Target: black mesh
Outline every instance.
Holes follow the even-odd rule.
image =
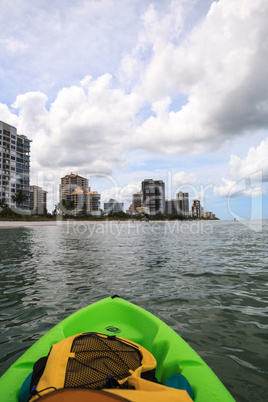
[[[135,370],[141,365],[142,357],[141,353],[138,348],[126,341],[120,340],[114,337],[104,337],[94,333],[88,333],[80,336],[74,340],[71,351],[76,357],[68,359],[65,381],[65,388],[72,388],[78,387],[83,388],[90,388],[95,389],[102,388],[108,376],[112,376],[116,380],[124,379],[130,375],[129,370]]]

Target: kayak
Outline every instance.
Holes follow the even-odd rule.
[[[186,378],[192,387],[195,402],[234,402],[235,400],[219,379],[195,351],[174,331],[165,323],[149,312],[117,296],[112,296],[94,303],[80,310],[66,318],[50,330],[25,352],[4,374],[0,379],[1,400],[8,402],[18,402],[20,389],[28,375],[32,372],[34,364],[38,359],[49,354],[52,345],[77,334],[92,332],[126,339],[139,345],[149,351],[154,357],[156,361],[156,378],[161,384],[165,384],[169,378],[176,374],[180,374]]]

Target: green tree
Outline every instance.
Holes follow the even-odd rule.
[[[17,195],[12,196],[12,198],[13,202],[14,202],[19,206],[20,206],[25,202],[28,200],[28,196],[25,194],[24,194],[22,190],[20,190],[15,194]]]
[[[1,200],[0,201],[0,211],[5,210],[3,209],[7,208],[7,205],[3,199]]]
[[[87,206],[86,202],[84,202],[82,210],[82,216],[87,216],[88,214]]]
[[[64,199],[62,201],[62,205],[63,209],[70,210],[70,211],[74,209],[75,205],[73,199],[72,201],[68,201]]]
[[[55,216],[59,214],[61,210],[60,209],[60,204],[58,204],[60,203],[56,204],[53,211],[52,212],[52,216]]]

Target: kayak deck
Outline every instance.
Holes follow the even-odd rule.
[[[233,398],[218,378],[200,357],[184,340],[162,321],[147,311],[118,297],[108,297],[78,311],[62,321],[49,331],[21,356],[0,379],[0,385],[1,395],[5,397],[5,402],[17,402],[20,388],[27,375],[32,371],[33,364],[41,357],[47,355],[52,345],[67,337],[84,332],[97,332],[109,335],[115,335],[128,339],[141,345],[151,352],[157,360],[156,378],[163,383],[175,373],[183,374],[191,384],[195,397],[194,402],[234,402]]]

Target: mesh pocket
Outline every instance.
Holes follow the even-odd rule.
[[[129,370],[135,370],[141,365],[142,357],[141,353],[138,348],[126,341],[120,340],[116,338],[92,333],[88,333],[80,336],[74,340],[72,347],[71,352],[76,354],[74,358],[69,358],[66,369],[65,388],[88,388],[95,389],[102,388],[108,376],[111,376],[117,380],[122,380],[130,375]]]

